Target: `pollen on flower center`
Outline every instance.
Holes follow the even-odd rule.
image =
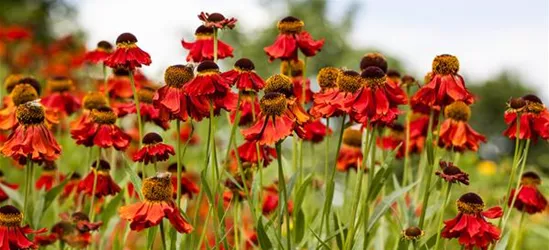
[[[530,171],[524,173],[521,178],[521,185],[530,186],[537,186],[541,184],[541,179],[537,173]]]
[[[197,66],[197,71],[199,75],[215,74],[219,74],[219,69],[218,65],[214,62],[209,60],[206,60],[202,62]]]
[[[0,208],[0,225],[6,227],[15,227],[20,226],[21,223],[23,219],[23,214],[15,207],[11,205],[6,205],[1,207]]]
[[[173,187],[171,183],[170,174],[168,173],[160,173],[155,176],[148,178],[143,181],[142,192],[146,201],[153,202],[157,202],[168,201],[172,199]]]
[[[384,56],[380,53],[366,53],[361,60],[360,64],[360,68],[362,72],[363,71],[367,68],[373,66],[377,67],[383,70],[384,73],[386,73],[388,68],[388,64]]]
[[[164,79],[167,85],[176,88],[180,88],[186,83],[190,81],[194,76],[193,69],[191,66],[181,65],[174,65],[167,68],[164,74]]]
[[[67,77],[63,76],[58,76],[52,78],[47,81],[47,84],[52,91],[55,92],[61,92],[70,91],[74,86],[72,80]]]
[[[36,91],[38,94],[39,96],[41,92],[41,87],[39,82],[34,78],[30,77],[26,77],[21,79],[13,86],[13,88],[12,89],[8,89],[8,92],[11,92],[15,86],[22,84],[28,84],[32,86]]]
[[[92,110],[91,115],[92,120],[96,123],[101,124],[114,124],[116,121],[117,117],[116,115],[110,107],[101,107],[97,109]]]
[[[25,103],[31,101],[38,99],[38,94],[36,90],[31,85],[27,84],[17,84],[11,93],[11,97],[14,104],[17,106]]]
[[[234,65],[234,68],[241,71],[251,71],[255,69],[255,65],[254,64],[250,59],[246,58],[242,58],[238,60],[237,60]]]
[[[338,68],[332,67],[323,67],[319,72],[317,76],[317,80],[320,87],[324,90],[329,88],[333,88],[337,86],[336,82],[338,78],[342,71]]]
[[[140,102],[150,104],[153,102],[153,98],[156,90],[150,87],[144,87],[140,89],[139,89],[137,94]]]
[[[269,92],[264,95],[260,102],[260,107],[262,112],[267,115],[270,116],[278,116],[282,115],[285,111],[287,107],[287,102],[285,97],[283,94],[275,92]]]
[[[471,115],[471,111],[469,106],[467,106],[464,102],[458,101],[456,101],[449,105],[445,108],[444,113],[445,117],[455,120],[460,121],[468,121]]]
[[[338,77],[336,82],[339,89],[343,91],[344,92],[353,93],[355,92],[362,87],[362,82],[359,73],[355,71],[351,70],[347,70],[340,73]]]
[[[294,34],[299,33],[302,29],[304,25],[304,22],[296,17],[289,16],[282,19],[278,22],[277,27],[281,33]]]
[[[164,140],[162,138],[159,134],[152,132],[150,132],[143,137],[142,142],[142,143],[147,145],[160,143]]]
[[[45,118],[45,114],[44,109],[40,104],[32,102],[28,102],[26,103],[18,106],[16,110],[16,115],[17,119],[21,124],[26,125],[30,125],[43,123]]]
[[[83,101],[83,106],[84,108],[89,110],[98,109],[107,105],[107,100],[103,94],[99,92],[90,92],[84,96]]]
[[[439,55],[434,58],[432,65],[432,70],[434,74],[446,75],[451,74],[456,74],[459,70],[459,60],[455,56],[447,54],[442,54],[444,55]]]
[[[484,203],[481,197],[474,193],[466,193],[459,198],[457,202],[457,207],[459,211],[464,213],[471,214],[477,213],[481,212],[484,208]]]
[[[287,97],[289,97],[293,96],[293,85],[289,77],[286,76],[281,74],[276,74],[265,80],[266,84],[264,89],[265,93],[277,92],[283,94]]]
[[[10,93],[17,84],[24,76],[20,74],[9,74],[4,81],[4,86],[7,91],[7,93]]]
[[[303,72],[305,65],[304,66],[304,61],[300,59],[296,60],[286,60],[282,61],[280,66],[281,72],[281,74],[288,76],[300,76],[304,73]]]
[[[385,72],[380,68],[375,66],[370,66],[363,70],[361,74],[361,76],[365,81],[366,86],[371,87],[377,87],[385,85],[386,80],[385,76]]]
[[[344,130],[342,142],[346,145],[359,148],[361,147],[362,136],[362,132],[359,130],[351,128],[348,128]]]
[[[127,32],[119,35],[116,41],[116,43],[118,46],[123,45],[121,46],[134,44],[138,41],[134,34],[132,34]]]

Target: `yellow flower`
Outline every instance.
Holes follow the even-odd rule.
[[[477,165],[477,169],[478,171],[481,175],[490,176],[494,175],[497,171],[497,166],[495,162],[487,160],[486,160],[479,162]]]

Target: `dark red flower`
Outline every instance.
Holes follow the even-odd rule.
[[[486,217],[492,219],[501,217],[503,213],[501,207],[495,207],[484,211],[484,203],[481,197],[474,193],[467,193],[462,195],[457,202],[457,207],[459,212],[456,217],[450,220],[444,221],[445,226],[442,230],[441,237],[450,239],[455,238],[459,238],[459,244],[463,246],[467,249],[472,249],[476,247],[483,249],[487,249],[490,244],[500,239],[500,229],[485,220]]]
[[[4,177],[4,173],[0,170],[0,183],[5,186],[11,189],[15,189],[14,190],[18,189],[19,185],[14,183],[10,183],[6,181]],[[1,187],[0,189],[0,202],[3,202],[9,199],[9,197]]]
[[[76,212],[71,215],[71,220],[75,227],[80,233],[84,233],[92,231],[97,231],[103,223],[101,221],[95,222],[90,222],[90,220],[86,213],[80,212]]]
[[[257,142],[251,141],[246,140],[243,144],[239,146],[237,150],[241,161],[243,163],[257,164],[261,161],[263,161],[263,166],[268,166],[272,160],[276,158],[277,156],[276,150],[274,148],[264,145],[257,145]],[[257,154],[259,150],[259,155]],[[234,151],[231,153],[234,154]]]
[[[163,218],[167,218],[175,229],[181,233],[189,233],[194,229],[182,216],[172,197],[173,193],[173,189],[169,174],[157,174],[157,176],[148,178],[143,181],[142,192],[144,197],[143,201],[133,204],[121,207],[119,210],[120,217],[131,222],[129,227],[133,230],[140,231],[146,228],[157,226],[161,222]]]
[[[310,57],[315,55],[320,51],[324,44],[324,39],[315,41],[308,32],[302,30],[304,22],[297,18],[291,16],[287,16],[278,22],[277,26],[279,33],[274,43],[270,46],[264,48],[264,50],[269,57],[270,62],[276,59],[287,60],[296,60],[298,55],[298,48],[306,56]]]
[[[318,118],[322,117],[327,118],[340,116],[350,112],[352,103],[348,102],[348,99],[352,97],[362,86],[362,80],[358,72],[351,70],[339,71],[336,78],[337,69],[333,68],[327,68],[325,71],[321,70],[318,77],[320,86],[321,83],[321,92],[315,94],[313,98],[313,106],[310,111],[311,115]],[[333,84],[333,79],[335,76],[335,87]]]
[[[16,25],[12,25],[2,29],[1,36],[1,37],[5,39],[10,42],[29,39],[30,38],[32,38],[32,34],[31,30],[25,27],[20,26]]]
[[[265,85],[264,81],[255,71],[255,66],[251,60],[247,58],[241,58],[235,62],[234,67],[232,70],[222,73],[221,76],[227,79],[231,85],[236,85],[237,88],[242,91],[254,91],[256,92],[262,89]]]
[[[88,175],[82,179],[78,185],[77,190],[78,193],[82,192],[89,196],[94,195],[98,198],[101,198],[105,196],[117,194],[121,189],[114,181],[110,175],[110,164],[103,160],[98,161],[100,162],[95,162],[92,164],[92,168]],[[95,183],[95,193],[94,190],[94,181]]]
[[[70,178],[66,185],[64,186],[63,191],[61,195],[62,198],[66,198],[70,196],[77,188],[78,184],[79,184],[81,179],[81,175],[77,173],[73,173],[70,177]]]
[[[516,190],[512,188],[508,201],[508,206],[511,206],[514,198],[515,200],[514,206],[518,211],[526,212],[530,214],[541,213],[546,209],[548,204],[547,200],[544,196],[539,190],[538,187],[541,183],[541,178],[536,173],[532,172],[525,172],[521,178],[521,183],[519,189],[518,194],[515,194]]]
[[[10,135],[0,150],[4,155],[12,158],[22,164],[28,159],[35,162],[54,161],[58,158],[61,152],[61,148],[53,135],[48,129],[45,124],[45,114],[44,107],[35,102],[28,102],[17,107],[16,113],[19,124]]]
[[[226,17],[219,13],[212,13],[210,14],[205,12],[201,12],[198,16],[199,19],[204,22],[204,26],[209,27],[211,27],[219,29],[223,29],[225,28],[232,29],[234,28],[237,21],[237,19],[233,18],[224,18]]]
[[[450,183],[455,183],[460,182],[466,185],[469,185],[469,175],[453,164],[454,163],[441,161],[440,160],[439,164],[442,170],[443,171],[436,171],[435,175],[439,176],[446,181]]]
[[[440,128],[438,145],[447,149],[459,152],[462,152],[466,150],[477,151],[480,142],[485,142],[486,138],[472,129],[470,125],[466,122],[469,120],[471,113],[470,109],[464,102],[458,101],[447,106],[444,111],[445,116],[447,119],[442,123]]]
[[[388,126],[389,133],[388,135],[377,138],[376,142],[377,146],[385,150],[392,151],[399,147],[399,148],[396,154],[396,158],[399,159],[403,158],[405,155],[406,146],[405,137],[405,127],[400,124],[395,123]]]
[[[144,122],[151,122],[164,129],[165,130],[169,129],[169,124],[168,120],[161,119],[160,115],[160,111],[153,104],[153,98],[156,92],[155,88],[147,87],[143,87],[137,91],[140,107],[140,114]],[[136,106],[134,102],[129,102],[127,103],[120,104],[114,109],[116,109],[118,117],[122,117],[128,114],[136,114]]]
[[[411,104],[413,109],[418,112],[422,112],[427,114],[432,110],[440,111],[445,106],[457,101],[461,101],[468,105],[472,104],[474,102],[474,98],[472,94],[468,92],[463,79],[458,73],[459,67],[459,61],[455,56],[445,54],[434,57],[432,67],[432,73],[430,76],[429,82],[420,88],[411,99]]]
[[[21,224],[23,220],[23,214],[15,207],[11,205],[7,205],[0,207],[0,249],[35,249],[39,247],[28,239],[26,235],[31,234],[36,234],[46,232],[46,228],[34,231],[28,225],[22,227]]]
[[[106,41],[100,41],[97,45],[96,49],[88,52],[85,54],[84,61],[95,64],[100,63],[102,63],[111,55],[113,47],[112,44]]]
[[[161,161],[165,161],[169,159],[170,155],[176,155],[173,147],[169,145],[162,143],[162,137],[156,133],[152,132],[147,134],[143,137],[142,141],[143,147],[135,153],[133,157],[133,161],[140,162],[144,162],[144,164],[155,163]]]
[[[108,93],[110,98],[122,98],[120,99],[131,98],[133,95],[133,90],[131,86],[131,81],[129,77],[129,73],[130,73],[127,69],[123,68],[113,68],[113,73],[109,78],[107,82],[107,89],[101,90]],[[141,88],[140,81],[135,79],[136,88]]]
[[[238,125],[241,126],[247,126],[253,123],[258,114],[260,110],[259,100],[254,92],[241,91],[240,93],[241,97],[241,101],[240,106],[236,107],[240,110],[240,117]],[[237,110],[235,109],[230,112],[231,123],[236,119],[236,114]]]
[[[54,162],[48,162],[44,164],[42,173],[38,179],[35,184],[35,188],[39,190],[43,188],[47,191],[48,191],[52,188],[55,183],[63,181],[65,177],[63,174],[58,173],[58,170]]]
[[[193,197],[193,195],[200,193],[200,189],[188,172],[186,170],[185,166],[181,165],[182,171],[182,173],[180,178],[181,180],[181,195],[187,195],[191,200]],[[173,188],[173,198],[175,199],[177,195],[177,163],[172,163],[168,168],[168,170],[171,174],[171,181]]]
[[[411,154],[415,153],[418,154],[422,152],[424,147],[426,138],[429,131],[429,116],[422,113],[412,113],[410,120],[410,130],[409,153]],[[434,120],[432,125],[432,129],[437,126],[438,121]]]
[[[302,138],[305,141],[309,141],[313,143],[318,143],[322,141],[327,135],[331,134],[332,130],[329,128],[327,129],[326,125],[322,123],[319,119],[306,123],[303,127],[303,131],[304,131]]]
[[[116,50],[103,62],[108,66],[112,68],[125,68],[131,70],[141,67],[143,65],[150,65],[152,61],[150,55],[146,52],[142,50],[136,45],[137,39],[133,34],[129,33],[124,33],[119,35],[116,41]]]
[[[535,140],[539,137],[545,140],[549,139],[549,112],[545,106],[537,96],[533,95],[527,95],[520,98],[513,99],[512,98],[508,104],[508,108],[505,112],[504,119],[508,127],[503,134],[511,139],[515,139],[517,134],[517,127],[520,129],[519,134],[519,139],[531,139]],[[520,117],[520,124],[517,123],[517,117]]]
[[[62,76],[52,78],[47,81],[48,91],[47,95],[41,99],[41,103],[46,107],[56,112],[59,112],[65,116],[69,116],[81,108],[81,103],[79,99],[74,94],[75,87],[71,79]]]
[[[199,63],[206,60],[214,60],[214,40],[213,38],[214,30],[212,27],[208,27],[201,25],[196,29],[195,34],[195,42],[185,42],[185,40],[181,40],[181,43],[184,49],[190,50],[186,58],[187,62],[192,62]],[[233,57],[233,48],[229,45],[218,39],[217,55],[217,59],[223,59],[229,57]]]
[[[263,198],[262,208],[262,212],[264,215],[268,215],[275,211],[278,207],[279,199],[277,184],[272,184],[272,185],[266,188],[265,189],[265,194]],[[292,200],[287,201],[287,207],[288,213],[290,216],[293,212],[293,209],[294,205]]]
[[[92,110],[90,117],[90,121],[85,123],[79,128],[73,128],[71,131],[72,138],[75,139],[77,144],[81,144],[87,147],[97,146],[104,148],[114,147],[117,150],[124,150],[128,147],[131,140],[131,137],[123,131],[117,126],[115,124],[117,118],[116,115],[110,107],[99,107],[101,108]]]
[[[363,161],[363,156],[361,148],[362,134],[360,130],[349,128],[344,130],[343,138],[343,142],[340,150],[338,154],[336,166],[337,170],[342,172],[346,172],[352,169],[358,170],[360,166],[365,172],[367,168],[365,166],[361,166]]]

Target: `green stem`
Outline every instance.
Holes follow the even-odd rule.
[[[523,220],[524,222],[525,212],[526,211],[522,211],[520,219],[518,231],[516,237],[512,246],[512,250],[518,249],[517,248],[518,244],[520,240],[520,236],[521,237],[524,225]]]
[[[92,168],[92,170],[94,174],[94,179],[92,189],[92,194],[90,206],[90,212],[89,210],[90,217],[89,215],[91,223],[92,222],[94,221],[95,213],[94,205],[96,188],[97,186],[98,173],[98,169],[100,166],[99,161],[100,163],[101,151],[101,147],[98,147],[98,154],[96,162],[95,168]]]
[[[214,27],[213,38],[213,43],[214,41],[213,48],[214,58],[214,62],[217,62],[218,58],[218,29]]]
[[[328,181],[329,161],[330,138],[327,137],[329,136],[326,136],[325,141],[325,157],[324,176],[324,181]],[[328,116],[326,119],[326,135],[329,135],[330,127],[329,123],[330,119]]]
[[[227,160],[229,159],[231,150],[232,148],[232,143],[235,138],[236,130],[238,126],[240,119],[241,114],[240,109],[242,95],[239,91],[237,102],[235,117],[235,119],[232,125],[227,148],[225,158]],[[229,122],[230,124],[230,120],[229,118]],[[237,150],[236,147],[235,150]]]
[[[182,168],[180,154],[181,144],[180,140],[181,132],[181,126],[180,121],[178,118],[176,121],[177,138],[176,141],[176,154],[177,174],[177,188],[176,193],[177,207],[179,207],[181,203],[181,182]]]
[[[450,182],[448,182],[445,189],[445,197],[443,205],[440,211],[439,221],[438,221],[436,229],[437,229],[437,233],[435,247],[432,249],[437,250],[441,241],[441,237],[440,237],[443,221],[445,208],[447,207],[449,201],[451,190],[452,183]]]
[[[162,244],[163,250],[167,250],[166,243],[165,229],[164,228],[163,220],[161,220],[159,227],[160,225],[160,231]]]
[[[28,214],[28,203],[31,198],[30,196],[30,192],[33,181],[32,174],[33,163],[30,156],[27,159],[27,163],[25,167],[25,191],[23,212]],[[27,220],[30,221],[31,217],[32,216],[27,216]]]
[[[431,180],[433,175],[433,169],[436,162],[435,157],[436,146],[433,145],[432,133],[429,129],[428,139],[427,137],[426,143],[429,145],[426,151],[431,150],[433,152],[426,152],[427,154],[431,153],[431,157],[427,157],[428,160],[427,165],[427,170],[423,173],[424,177],[426,176],[425,186],[423,199],[422,206],[422,211],[418,227],[423,228],[425,220],[430,193]],[[429,123],[429,127],[432,128],[434,116],[433,112],[431,112]],[[435,141],[436,143],[438,140],[438,132]],[[438,122],[437,131],[440,126],[440,122]]]
[[[520,180],[516,183],[514,196],[511,198],[511,202],[508,209],[508,213],[502,215],[506,218],[504,218],[503,223],[501,227],[502,233],[504,230],[507,222],[510,216],[512,210],[510,209],[515,206],[514,205],[516,201],[516,199],[520,190],[519,189],[521,184]],[[523,154],[521,158],[521,164],[518,176],[519,180],[522,175],[524,171],[529,150],[530,143],[530,139],[527,139]],[[509,192],[507,196],[510,196]],[[507,207],[506,203],[505,206],[503,207]]]
[[[286,190],[286,186],[284,172],[282,165],[282,154],[281,145],[282,141],[278,141],[275,145],[277,153],[278,170],[279,200],[279,214],[281,222],[280,225],[279,232],[281,236],[281,229],[283,222],[285,216],[286,219],[287,249],[292,249],[291,245],[290,222],[290,216],[287,212],[287,201],[288,203],[287,197],[288,195]]]
[[[234,240],[234,248],[235,250],[239,250],[240,248],[240,244],[239,233],[241,222],[240,224],[239,213],[239,203],[238,201],[234,203],[233,210],[233,218],[234,224],[233,222]]]
[[[364,224],[363,222],[364,227],[363,231],[364,235],[364,239],[363,248],[367,249],[369,242],[369,234],[368,227],[370,215],[370,205],[369,200],[374,197],[370,197],[370,191],[372,187],[372,183],[369,179],[368,182],[367,189],[366,194],[367,192],[366,200],[362,209],[362,215],[364,218]],[[368,157],[370,150],[374,151],[376,140],[375,131],[370,132],[370,138],[367,143],[364,147],[363,156],[363,163],[366,167]],[[375,159],[375,154],[376,153],[372,152],[372,159]],[[371,170],[368,173],[369,176],[374,174]],[[375,164],[374,160],[371,161]]]
[[[402,186],[406,186],[408,182],[408,176],[409,172],[410,156],[409,148],[410,142],[410,126],[411,122],[412,110],[410,104],[410,87],[407,87],[408,105],[408,109],[406,114],[405,135],[405,142],[403,146],[405,147],[405,153],[404,166],[403,173]]]
[[[134,101],[136,108],[136,112],[138,124],[139,138],[139,148],[141,148],[143,135],[143,127],[140,110],[140,104],[135,83],[133,72],[130,69],[129,73],[130,83],[131,83]]]

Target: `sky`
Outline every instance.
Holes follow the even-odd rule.
[[[439,54],[454,54],[460,59],[461,73],[467,81],[477,82],[490,78],[504,70],[509,70],[517,74],[523,81],[539,90],[544,100],[549,100],[549,0],[539,0],[514,1],[508,0],[461,0],[457,1],[435,0],[367,0],[362,2],[350,40],[356,47],[375,47],[402,60],[407,68],[420,77],[430,70],[432,59]],[[179,43],[182,38],[193,40],[193,32],[200,23],[196,16],[202,11],[217,12],[236,17],[239,21],[236,27],[246,32],[272,25],[277,19],[285,16],[283,2],[268,9],[262,7],[261,0],[244,0],[232,1],[214,0],[204,1],[182,0],[158,0],[154,1],[140,0],[129,1],[123,0],[96,0],[92,1],[73,1],[78,11],[76,23],[87,32],[88,44],[92,49],[99,40],[115,40],[120,33],[131,32],[137,36],[139,46],[151,54],[154,63],[143,70],[154,78],[160,79],[163,71],[168,65],[184,63],[186,52]],[[328,0],[330,5],[329,19],[337,20],[351,0]]]

